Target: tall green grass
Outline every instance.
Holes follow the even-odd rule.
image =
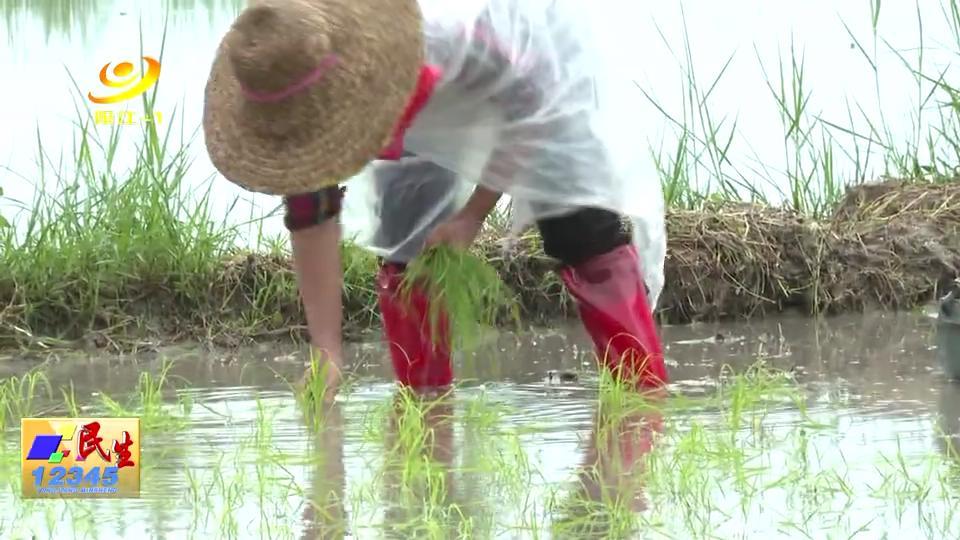
[[[684,90],[681,111],[670,111],[646,90],[640,89],[646,100],[659,110],[675,131],[674,143],[652,150],[669,208],[696,209],[711,200],[730,200],[775,204],[766,191],[773,190],[786,207],[817,219],[828,216],[844,193],[844,187],[872,180],[868,175],[874,149],[883,152],[880,176],[938,182],[954,180],[960,157],[960,83],[943,72],[933,72],[925,62],[927,40],[919,14],[916,22],[922,38],[909,57],[877,34],[883,6],[879,0],[869,0],[872,34],[868,40],[858,36],[844,23],[852,42],[874,74],[877,102],[882,94],[878,56],[886,49],[896,56],[916,82],[916,110],[912,116],[912,133],[893,133],[881,106],[878,119],[870,116],[859,103],[848,103],[846,119],[827,118],[811,108],[815,93],[810,84],[803,52],[791,41],[787,54],[780,52],[776,70],[769,69],[755,50],[758,67],[764,75],[770,98],[769,104],[780,118],[784,157],[781,169],[767,162],[748,167],[736,165],[730,157],[731,148],[743,139],[737,130],[737,119],[718,118],[710,103],[736,56],[732,53],[716,75],[705,82],[697,74],[690,39],[685,27],[682,52],[669,49],[680,64]],[[944,0],[941,4],[952,38],[960,52],[960,3],[956,0]],[[930,127],[924,131],[923,120],[928,116],[934,117]],[[868,126],[866,131],[855,129],[856,120]],[[747,110],[756,110],[764,104],[750,103]]]
[[[94,327],[118,329],[138,323],[129,317],[138,296],[149,297],[159,288],[171,302],[198,307],[225,266],[225,261],[237,252],[239,229],[218,218],[212,208],[212,182],[203,191],[191,190],[188,179],[193,132],[187,134],[175,111],[164,111],[163,124],[144,123],[139,127],[114,125],[107,128],[94,125],[94,114],[83,100],[84,108],[78,107],[72,153],[67,161],[53,157],[36,133],[39,158],[35,175],[22,179],[40,186],[18,233],[4,222],[0,228],[0,266],[5,270],[0,282],[0,294],[8,308],[0,311],[0,340],[8,340],[37,330],[52,335],[78,336]],[[135,164],[128,170],[118,171],[114,161],[134,132]],[[154,105],[162,82],[142,98],[143,117],[154,118]],[[277,295],[290,294],[292,279],[280,274],[272,291]],[[227,209],[237,209],[240,201],[235,198]],[[183,143],[175,146],[173,139],[176,134]],[[259,290],[271,292],[270,283]],[[266,239],[258,245],[271,247]]]

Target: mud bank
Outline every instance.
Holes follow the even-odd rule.
[[[870,309],[911,309],[934,300],[946,285],[960,275],[960,183],[926,184],[893,180],[851,188],[829,220],[814,220],[784,209],[741,203],[714,203],[698,211],[674,211],[667,214],[668,240],[665,287],[658,310],[659,321],[671,324],[753,318],[787,311],[833,314]],[[76,345],[120,350],[141,347],[160,341],[199,340],[228,346],[251,340],[305,338],[304,319],[290,262],[286,255],[237,253],[204,279],[201,294],[179,285],[185,280],[197,281],[198,276],[135,276],[121,288],[105,282],[98,293],[96,309],[87,317],[78,317],[69,300],[53,303],[24,292],[8,277],[0,276],[0,348]],[[487,232],[476,245],[520,297],[525,321],[536,323],[576,316],[575,308],[553,271],[554,263],[544,255],[535,232],[523,238],[512,255],[504,256],[495,232]],[[374,284],[377,260],[347,243],[342,250],[345,268],[345,332],[353,340],[379,323]]]
[[[935,185],[888,181],[851,188],[829,219],[814,221],[792,212],[760,206],[724,204],[704,211],[671,214],[667,220],[669,244],[666,265],[666,286],[660,308],[661,319],[672,323],[758,316],[795,308],[809,314],[861,311],[868,308],[911,309],[936,299],[944,287],[957,278],[960,265],[960,182]]]

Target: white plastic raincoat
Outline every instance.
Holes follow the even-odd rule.
[[[430,100],[405,135],[404,149],[415,156],[396,161],[377,161],[359,178],[349,181],[346,203],[359,221],[357,240],[388,259],[405,261],[414,256],[431,228],[460,206],[477,183],[508,195],[513,204],[513,232],[518,232],[541,218],[562,214],[578,206],[594,206],[617,211],[631,220],[652,307],[656,305],[663,286],[663,265],[666,246],[663,197],[659,177],[650,163],[641,133],[641,95],[624,64],[639,58],[625,24],[618,20],[615,0],[421,0],[427,41],[427,61],[442,68],[442,79]]]

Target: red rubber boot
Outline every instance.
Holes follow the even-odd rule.
[[[379,306],[383,320],[385,339],[390,343],[390,353],[395,374],[400,384],[417,389],[423,389],[449,386],[453,379],[450,357],[449,334],[446,317],[441,315],[440,343],[433,343],[428,310],[429,306],[427,296],[415,287],[410,294],[410,304],[405,304],[399,295],[404,269],[402,265],[388,263],[381,266],[377,279]]]
[[[610,370],[615,378],[644,387],[661,387],[668,382],[661,343],[648,302],[639,260],[634,245],[629,244],[593,258],[575,267],[565,267],[559,272],[567,288],[577,301],[581,321],[594,342],[601,364]]]

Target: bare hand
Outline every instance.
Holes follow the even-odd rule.
[[[429,247],[440,245],[448,245],[455,248],[466,249],[472,245],[476,238],[482,225],[483,221],[468,215],[458,214],[437,226],[428,237],[426,241],[426,246]]]

